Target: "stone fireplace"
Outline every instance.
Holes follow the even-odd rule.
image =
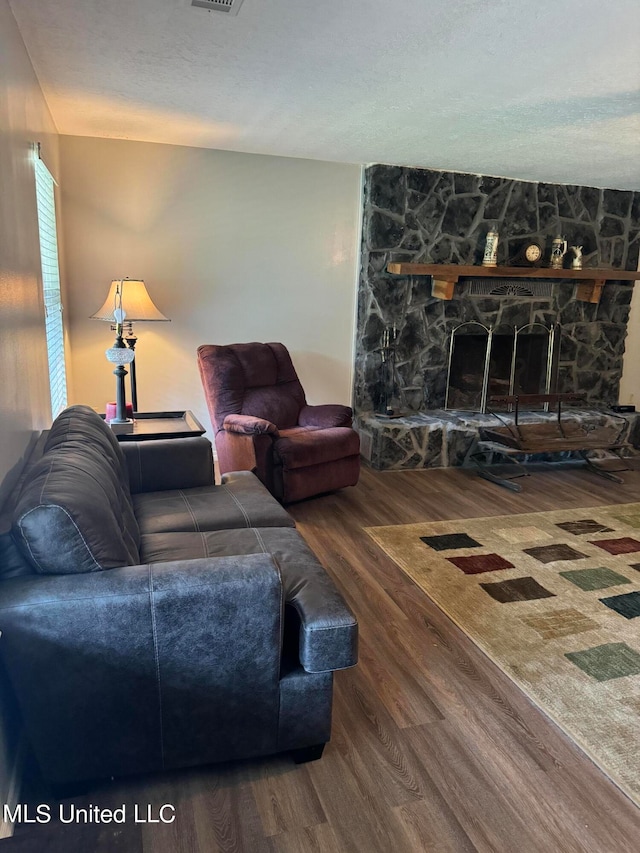
[[[632,285],[612,278],[604,287],[599,304],[576,300],[574,282],[550,279],[539,290],[507,286],[483,288],[482,267],[478,266],[478,281],[460,280],[450,301],[432,296],[430,276],[391,275],[386,268],[390,262],[480,265],[487,231],[495,224],[500,235],[498,266],[508,266],[526,240],[537,240],[549,256],[551,240],[560,234],[572,245],[582,245],[584,267],[637,270],[640,242],[640,193],[585,187],[523,182],[501,178],[389,166],[375,165],[365,171],[362,265],[359,287],[354,386],[355,409],[363,440],[363,451],[377,468],[459,465],[478,421],[491,416],[476,414],[477,379],[468,370],[483,358],[483,329],[492,329],[494,366],[490,393],[499,393],[510,379],[512,342],[515,329],[528,328],[517,366],[520,393],[540,386],[547,365],[544,338],[555,328],[551,390],[586,393],[589,408],[617,403]],[[394,395],[403,417],[393,421],[379,416],[390,393],[385,385],[389,365],[381,365],[381,347],[386,329],[396,328],[393,365]],[[449,370],[451,334],[466,325],[467,338]],[[447,400],[447,381],[452,375],[457,392]]]

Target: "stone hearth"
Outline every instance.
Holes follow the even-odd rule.
[[[479,427],[501,425],[497,418],[490,414],[441,410],[433,410],[426,413],[417,413],[393,419],[373,414],[358,417],[356,424],[361,436],[362,454],[376,470],[408,469],[459,466],[463,463],[467,452]],[[640,414],[633,413],[621,416],[604,411],[581,409],[576,408],[563,410],[563,420],[572,419],[585,426],[590,425],[601,426],[613,423],[625,426],[620,440],[629,442],[635,447],[640,446]],[[520,423],[552,422],[556,420],[556,411],[548,412],[520,412]],[[557,454],[552,457],[547,454],[540,461],[556,461],[570,458],[571,454]],[[502,423],[513,423],[513,416],[500,412]]]

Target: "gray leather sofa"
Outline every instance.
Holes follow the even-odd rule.
[[[318,756],[330,735],[333,671],[357,663],[357,622],[329,577],[296,530],[292,519],[251,472],[228,473],[220,486],[214,485],[211,444],[204,438],[118,443],[102,419],[87,407],[75,406],[64,411],[37,443],[8,508],[12,528],[0,530],[0,650],[23,715],[26,730],[45,778],[56,784],[291,751],[301,760]]]

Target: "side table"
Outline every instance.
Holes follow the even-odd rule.
[[[140,412],[134,413],[134,427],[133,432],[125,433],[115,433],[116,437],[119,442],[196,437],[204,434],[205,429],[195,417],[191,411],[157,412]]]

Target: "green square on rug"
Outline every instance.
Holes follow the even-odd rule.
[[[640,674],[640,655],[624,643],[611,643],[577,652],[567,653],[566,657],[587,674],[598,681],[605,681],[626,676]]]
[[[597,590],[619,585],[624,584],[630,584],[631,582],[628,578],[606,567],[598,567],[598,568],[574,570],[561,572],[558,574],[577,586],[584,591]]]

